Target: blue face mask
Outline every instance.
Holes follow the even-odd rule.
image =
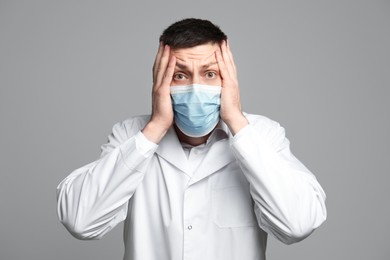
[[[213,86],[194,84],[193,85],[181,86],[172,86],[170,88],[176,126],[186,135],[192,137],[199,137],[204,136],[211,132],[219,122],[221,87],[219,86]]]

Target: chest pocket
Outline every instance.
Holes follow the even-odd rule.
[[[256,226],[256,219],[254,211],[254,203],[250,194],[249,188],[249,184],[241,170],[236,164],[230,165],[218,173],[213,175],[211,185],[212,189],[211,192],[212,214],[214,223],[218,226],[222,228],[245,227]]]

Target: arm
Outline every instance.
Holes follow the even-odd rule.
[[[59,219],[74,236],[81,239],[90,239],[99,238],[109,231],[118,223],[126,218],[129,200],[144,177],[148,160],[157,148],[156,144],[160,141],[171,125],[173,120],[173,113],[170,98],[170,85],[175,64],[175,57],[170,55],[170,47],[160,44],[153,68],[152,115],[149,121],[140,132],[141,126],[131,127],[132,133],[128,137],[124,124],[115,125],[106,145],[102,146],[102,155],[98,160],[76,170],[60,183],[57,189],[58,213]]]
[[[326,195],[312,173],[291,153],[288,140],[285,136],[284,129],[277,123],[265,118],[258,118],[254,120],[250,120],[250,124],[241,131],[233,138],[232,149],[250,185],[250,191],[255,204],[255,211],[260,227],[267,232],[272,234],[281,241],[287,244],[298,242],[312,233],[326,218],[327,214],[325,204]]]
[[[102,153],[99,159],[74,171],[59,184],[57,188],[57,208],[58,216],[60,220],[74,237],[81,239],[96,239],[100,238],[109,231],[126,218],[128,202],[141,182],[144,176],[148,160],[154,152],[157,145],[150,142],[139,132],[130,138],[127,137],[125,126],[119,123],[113,127],[112,133],[109,137],[108,143],[102,146]]]
[[[326,219],[325,194],[316,179],[303,164],[298,161],[290,151],[289,142],[286,138],[284,130],[279,124],[268,119],[258,117],[248,121],[241,111],[237,74],[232,55],[228,44],[224,42],[216,53],[216,57],[222,79],[221,110],[221,118],[228,126],[233,135],[232,149],[250,185],[250,191],[255,204],[255,211],[260,227],[283,242],[288,244],[300,241],[306,237]]]

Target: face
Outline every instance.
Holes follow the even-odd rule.
[[[174,74],[171,85],[173,86],[182,85],[198,84],[216,86],[221,86],[221,79],[218,66],[215,55],[215,52],[219,49],[219,45],[217,44],[208,43],[208,44],[199,45],[191,48],[177,49],[172,50],[172,55],[176,56],[176,65]]]

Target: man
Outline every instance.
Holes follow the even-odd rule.
[[[152,115],[148,116],[133,117],[115,125],[107,143],[102,146],[102,152],[99,159],[76,170],[60,183],[57,194],[59,219],[74,236],[80,239],[99,239],[117,224],[124,220],[125,259],[156,259],[165,260],[188,259],[265,259],[267,234],[271,234],[288,245],[306,237],[326,219],[325,194],[315,177],[292,155],[282,127],[277,123],[263,116],[247,114],[241,111],[239,89],[236,69],[226,36],[219,28],[207,20],[186,19],[173,24],[164,31],[160,38],[160,44],[153,68]]]

